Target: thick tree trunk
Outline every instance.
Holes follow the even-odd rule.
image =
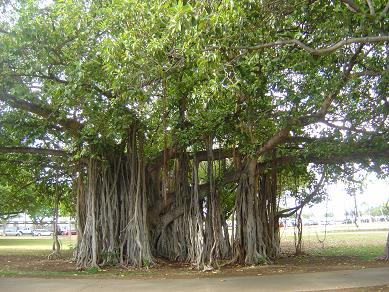
[[[256,160],[248,160],[244,171],[240,179],[237,191],[235,207],[236,227],[234,242],[234,260],[247,264],[259,264],[267,262],[272,258],[277,256],[279,252],[279,229],[278,222],[275,215],[276,210],[275,201],[275,188],[271,185],[276,183],[274,174],[270,177],[266,175],[259,176],[256,170]]]
[[[201,193],[207,192],[206,196],[200,195],[199,178],[199,164],[194,156],[191,164],[186,152],[182,152],[174,163],[174,168],[171,163],[165,178],[159,170],[147,175],[147,191],[145,168],[142,155],[143,150],[135,131],[130,131],[127,154],[118,154],[117,150],[107,152],[101,159],[91,158],[84,177],[81,170],[76,186],[78,193],[78,243],[76,251],[77,264],[79,268],[106,265],[122,265],[147,266],[153,263],[153,256],[162,257],[174,260],[191,262],[198,269],[218,267],[220,260],[233,258],[242,263],[251,264],[265,263],[279,254],[279,237],[278,220],[275,216],[276,210],[276,172],[259,175],[256,168],[257,163],[254,159],[248,161],[238,184],[236,198],[233,231],[234,243],[231,251],[228,228],[222,214],[221,200],[216,183],[215,164],[212,154],[211,138],[208,144],[207,179],[207,190],[202,188]],[[174,194],[174,198],[164,198],[160,178],[166,179],[165,185],[169,194]],[[179,215],[175,215],[176,210],[184,210]],[[170,213],[172,218],[167,221],[162,218],[168,218]]]
[[[259,194],[259,200],[262,201],[261,205],[262,207],[259,212],[262,214],[262,223],[264,232],[263,236],[266,249],[266,253],[269,258],[275,258],[279,255],[280,251],[279,219],[277,215],[277,177],[275,165],[269,174],[261,174],[261,180]]]
[[[209,135],[207,143],[207,154],[208,158],[207,165],[207,175],[209,182],[209,193],[206,200],[207,204],[205,222],[205,239],[204,250],[207,263],[209,269],[215,266],[219,266],[218,260],[227,258],[230,252],[228,243],[229,237],[225,238],[223,232],[222,213],[220,195],[216,187],[216,176],[214,166],[214,160],[212,148],[213,146],[213,139]]]
[[[189,225],[189,251],[187,260],[193,264],[194,264],[197,269],[203,269],[205,260],[204,255],[204,239],[203,222],[203,218],[202,209],[199,200],[199,189],[198,168],[198,164],[195,158],[193,162],[192,173],[192,189],[190,203],[189,208],[187,214],[186,212]]]
[[[209,177],[208,188],[208,195],[205,199],[200,199],[199,188],[199,164],[194,156],[192,163],[192,167],[189,167],[187,154],[183,152],[179,156],[175,163],[174,176],[173,175],[175,199],[167,209],[163,211],[164,215],[171,213],[172,215],[179,208],[183,208],[183,215],[176,218],[170,223],[165,226],[157,226],[155,231],[151,231],[155,245],[154,254],[173,260],[186,261],[191,262],[197,269],[212,269],[214,265],[218,266],[217,260],[227,258],[230,254],[230,246],[228,240],[228,231],[223,233],[223,226],[221,210],[221,205],[215,182],[212,159],[209,160],[207,166],[207,177]],[[192,177],[190,186],[187,178]],[[163,202],[161,193],[159,202]]]
[[[81,180],[81,175],[78,184],[78,221],[79,227],[78,244],[76,252],[77,266],[83,268],[117,264],[139,266],[150,266],[153,262],[149,242],[146,218],[147,214],[147,205],[145,175],[145,167],[143,161],[143,153],[142,144],[139,140],[136,130],[132,129],[129,133],[127,155],[110,154],[107,150],[107,155],[101,160],[91,157],[87,171],[87,188]]]
[[[246,167],[240,179],[237,191],[235,207],[236,213],[236,236],[234,244],[234,258],[239,262],[247,264],[257,264],[267,258],[266,251],[262,236],[263,232],[261,219],[258,215],[258,200],[257,196],[258,184],[256,170],[256,160],[249,160],[246,165]]]
[[[174,219],[172,223],[164,227],[158,232],[156,246],[156,251],[158,255],[169,259],[183,261],[187,260],[190,247],[188,244],[189,238],[189,223],[187,219],[189,202],[189,186],[187,177],[188,173],[188,161],[185,153],[181,153],[179,157],[175,162],[173,183],[171,187],[174,189],[175,199],[171,206],[165,210],[165,214],[173,211],[180,206],[184,206],[184,215]],[[163,191],[160,196],[159,204],[160,202],[166,203],[165,199],[161,200],[163,197]]]

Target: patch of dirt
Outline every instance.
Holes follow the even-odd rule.
[[[52,271],[61,272],[70,272],[75,270],[75,264],[69,259],[62,259],[50,260],[45,256],[32,256],[28,255],[22,256],[17,256],[14,255],[10,256],[0,256],[0,267],[7,270],[12,270],[24,272],[38,271],[45,272],[54,272]]]
[[[189,264],[183,263],[171,262],[159,259],[154,267],[147,269],[108,267],[103,267],[99,270],[94,269],[83,271],[76,270],[75,264],[69,258],[50,260],[43,256],[0,256],[0,271],[13,271],[6,276],[51,277],[61,277],[82,278],[86,277],[109,278],[155,279],[221,277],[246,276],[257,276],[288,273],[317,272],[351,269],[362,269],[372,267],[378,267],[389,266],[389,262],[381,261],[365,261],[361,260],[356,257],[334,256],[329,257],[319,256],[301,255],[303,256],[286,256],[277,260],[273,264],[260,266],[248,266],[234,265],[226,266],[220,269],[206,272],[197,270]]]
[[[354,288],[349,288],[337,289],[334,291],[341,292],[389,292],[389,285],[383,285],[381,286],[364,287]],[[333,291],[335,290],[320,290],[320,292],[326,292]]]

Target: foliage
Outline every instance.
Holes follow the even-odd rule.
[[[44,157],[41,161],[38,157],[32,157],[28,158],[19,156],[14,156],[0,166],[4,171],[0,177],[0,190],[1,194],[0,201],[0,214],[11,214],[27,212],[37,225],[44,217],[51,217],[53,214],[53,205],[55,192],[61,193],[62,199],[61,198],[63,214],[74,214],[74,198],[69,189],[68,183],[65,181],[60,184],[56,182],[52,172],[47,171],[46,165],[42,167],[41,163],[44,162]],[[15,163],[15,159],[17,162],[20,158],[20,163]]]
[[[364,212],[365,215],[378,216],[389,216],[389,209],[387,205],[388,204],[382,204],[382,205],[370,208]]]
[[[188,144],[188,138],[210,131],[216,134],[219,141],[229,145],[238,144],[248,153],[265,142],[289,119],[311,113],[321,102],[323,92],[337,84],[341,66],[352,52],[352,47],[343,49],[336,53],[317,58],[287,47],[274,50],[255,50],[235,60],[237,52],[206,49],[210,46],[230,47],[256,44],[260,35],[262,43],[285,38],[296,38],[314,45],[351,36],[357,36],[378,31],[385,22],[362,24],[364,15],[354,15],[342,4],[321,5],[317,2],[309,4],[299,2],[283,4],[275,9],[269,2],[262,7],[257,4],[242,2],[232,3],[224,2],[209,4],[174,1],[147,3],[135,1],[85,5],[74,1],[57,3],[40,10],[40,3],[32,1],[27,3],[21,2],[16,23],[3,22],[5,28],[13,31],[8,34],[2,34],[3,60],[9,59],[3,66],[2,81],[15,94],[43,105],[49,101],[50,108],[58,112],[57,116],[66,117],[70,111],[84,124],[79,140],[80,146],[92,143],[97,147],[120,140],[129,122],[135,118],[142,122],[147,119],[145,126],[152,140],[145,146],[152,151],[158,151],[162,147],[161,127],[155,132],[162,112],[168,113],[169,136],[174,133],[181,143]],[[344,91],[341,103],[331,111],[331,120],[344,119],[354,128],[370,126],[377,131],[384,121],[379,121],[383,106],[378,95],[370,101],[362,97],[381,85],[380,79],[368,77],[364,80],[352,80]],[[369,67],[378,68],[383,65],[383,47],[379,44],[373,45],[374,53],[364,53],[357,68]],[[320,130],[330,143],[319,148],[321,152],[328,152],[333,140],[354,142],[364,137],[344,135],[337,127]],[[24,116],[24,123],[38,123],[41,130],[29,134],[29,141],[34,141],[53,126],[20,111],[12,120],[19,120]],[[183,131],[176,128],[180,99],[186,98],[187,124],[191,126]],[[39,94],[28,93],[26,86],[39,83]],[[24,77],[24,85],[11,79],[10,72]],[[168,94],[167,110],[163,104],[163,94]],[[54,134],[65,143],[66,138],[58,131]],[[237,110],[239,114],[232,120],[231,114]],[[161,79],[165,81],[166,88],[161,88]],[[361,106],[372,111],[359,111]],[[15,58],[25,51],[24,58]],[[269,113],[275,116],[268,120]],[[302,134],[298,128],[295,134]]]
[[[166,112],[169,141],[174,134],[180,143],[188,145],[190,138],[212,131],[220,143],[227,145],[239,145],[243,152],[252,153],[292,118],[309,114],[322,103],[322,94],[338,84],[341,68],[353,53],[354,46],[346,47],[338,52],[321,57],[310,56],[301,50],[281,47],[275,50],[254,50],[241,56],[229,47],[274,41],[284,38],[296,38],[315,46],[325,42],[377,32],[385,22],[363,24],[363,16],[350,13],[345,6],[337,3],[329,4],[292,2],[276,8],[269,3],[262,6],[244,1],[235,3],[223,2],[210,4],[174,1],[147,3],[135,1],[85,5],[74,1],[57,3],[40,10],[39,2],[21,2],[16,23],[2,22],[11,32],[2,36],[3,59],[2,83],[7,85],[9,92],[54,110],[59,118],[68,117],[71,112],[77,120],[83,121],[83,127],[76,143],[65,147],[79,146],[75,150],[88,153],[88,144],[94,144],[97,150],[105,144],[115,144],[121,140],[129,122],[136,119],[146,128],[146,148],[151,156],[161,149],[163,129],[159,127],[161,114]],[[377,90],[383,80],[367,76],[363,80],[352,79],[342,93],[342,101],[336,101],[337,106],[330,110],[330,121],[342,120],[355,129],[370,127],[377,132],[384,126],[381,113],[385,109]],[[332,141],[347,141],[348,145],[366,137],[332,127],[315,130],[328,141],[305,146],[305,151],[315,151],[321,154],[344,150],[336,148],[341,145]],[[61,142],[68,143],[70,138],[54,129],[48,120],[19,111],[17,116],[11,110],[9,119],[23,124],[34,123],[41,126],[24,138],[25,144],[39,139],[49,131]],[[359,58],[358,71],[365,67],[379,69],[384,59],[383,46],[374,44],[371,48],[374,52]],[[186,100],[186,124],[191,126],[181,130],[177,125],[179,103],[184,96]],[[310,136],[309,132],[296,128],[291,131],[296,135]],[[378,94],[368,99],[362,98],[372,91]],[[15,74],[23,78],[23,84],[12,78]],[[36,84],[40,88],[38,92],[27,91]],[[163,105],[163,95],[167,95],[167,105]],[[279,152],[290,152],[284,147],[280,147]],[[211,45],[226,49],[208,49]],[[32,129],[30,125],[20,130]]]

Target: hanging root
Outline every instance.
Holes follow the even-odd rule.
[[[61,252],[54,250],[56,251],[51,252],[48,256],[47,258],[50,260],[53,260],[62,259],[62,257],[60,253]]]
[[[264,174],[258,176],[256,169],[256,161],[252,160],[247,163],[245,170],[241,176],[236,193],[235,209],[236,227],[234,242],[234,258],[239,263],[252,265],[269,263],[272,257],[275,257],[279,251],[279,234],[278,223],[274,214],[276,210],[275,190],[274,186],[276,182],[274,174],[270,177]]]
[[[80,268],[97,267],[104,265],[115,265],[144,267],[152,265],[153,261],[149,244],[147,222],[146,223],[147,206],[146,190],[142,143],[138,140],[136,130],[132,128],[129,132],[127,155],[116,155],[114,151],[108,151],[101,161],[96,158],[90,159],[86,181],[79,183],[80,192],[78,196],[79,230],[78,243],[76,251],[77,266]]]
[[[387,240],[385,248],[384,255],[380,257],[376,258],[378,259],[376,260],[389,261],[389,231],[388,233]]]
[[[168,175],[164,184],[170,194],[174,193],[174,198],[167,198],[158,181],[161,173],[154,176],[156,182],[146,186],[146,169],[143,156],[142,142],[133,128],[129,133],[126,152],[119,155],[117,149],[109,149],[99,158],[91,158],[87,170],[83,169],[79,171],[76,187],[78,195],[78,242],[75,252],[77,265],[79,269],[109,265],[148,267],[154,265],[154,256],[164,257],[171,260],[191,262],[195,268],[203,271],[219,268],[224,260],[229,264],[236,262],[250,265],[267,263],[279,253],[279,232],[276,214],[276,180],[275,171],[270,174],[258,174],[256,160],[249,160],[238,183],[233,218],[233,245],[229,241],[228,227],[223,216],[220,194],[216,185],[216,165],[213,156],[211,137],[207,144],[208,161],[202,163],[207,166],[208,188],[200,191],[199,180],[199,163],[194,156],[191,165],[185,150],[166,170]],[[180,207],[184,213],[167,222],[152,222],[151,217],[173,214]],[[152,214],[151,208],[158,209],[157,215]],[[149,236],[153,241],[153,246],[151,251]],[[149,211],[150,218],[146,219]]]

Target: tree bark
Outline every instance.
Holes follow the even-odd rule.
[[[256,167],[256,160],[250,158],[247,163],[240,179],[236,194],[235,211],[236,228],[234,233],[233,260],[245,264],[262,264],[268,262],[279,254],[279,240],[280,242],[278,219],[276,215],[276,175],[274,171],[271,174],[259,173]]]
[[[261,230],[257,230],[257,223],[261,224],[260,219],[256,216],[258,211],[255,207],[257,206],[256,191],[258,188],[257,184],[256,161],[252,159],[247,162],[247,163],[244,171],[240,179],[237,191],[235,204],[236,216],[236,229],[234,247],[234,259],[241,263],[250,264],[256,264],[260,263],[262,258],[266,258],[266,250],[263,244],[262,238],[258,238],[259,234],[261,237]]]
[[[386,244],[383,257],[382,258],[383,260],[388,261],[389,261],[389,232],[388,230],[387,241],[386,239]]]
[[[50,259],[54,259],[60,256],[60,250],[61,248],[58,236],[58,225],[59,207],[60,195],[58,192],[58,186],[54,186],[56,187],[55,194],[53,221],[53,243],[52,248],[53,252],[47,257]]]
[[[128,134],[127,153],[118,155],[113,151],[107,150],[103,159],[91,158],[87,171],[87,177],[85,183],[79,178],[78,193],[79,238],[76,252],[77,266],[80,268],[95,267],[103,265],[114,265],[151,266],[153,262],[149,241],[149,230],[147,224],[147,205],[145,175],[145,166],[143,160],[143,149],[142,140],[136,128],[131,128]]]
[[[296,224],[294,232],[295,246],[295,255],[301,255],[302,253],[302,234],[303,228],[302,219],[301,217],[303,208],[300,208],[296,216]]]

